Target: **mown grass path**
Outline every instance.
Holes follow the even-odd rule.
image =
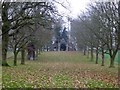
[[[35,61],[26,61],[26,65],[22,65],[7,67],[3,67],[2,74],[3,72],[3,88],[97,88],[117,88],[118,86],[118,71],[117,66],[116,64],[116,68],[108,68],[109,66],[107,59],[105,62],[105,66],[101,66],[100,64],[94,64],[94,62],[90,62],[89,58],[88,58],[81,53],[79,52],[44,52],[39,55],[39,59]],[[9,60],[9,64],[11,64],[12,60],[13,59]]]

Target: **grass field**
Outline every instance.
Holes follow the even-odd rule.
[[[110,61],[110,55],[109,54],[105,54],[105,59],[109,59]],[[115,58],[115,62],[120,62],[118,59],[118,53],[117,53]]]
[[[39,55],[39,59],[35,61],[27,61],[26,59],[26,65],[22,65],[18,64],[18,66],[12,66],[12,58],[8,60],[8,61],[11,66],[12,67],[3,67],[2,70],[2,74],[3,88],[118,88],[118,68],[117,63],[115,66],[117,67],[113,68],[109,68],[109,65],[108,60],[105,60],[105,66],[101,66],[101,64],[93,64],[96,62],[90,62],[90,60],[80,52],[44,52]]]
[[[116,63],[120,62],[120,59],[119,61],[118,56],[120,56],[120,51],[118,51],[117,55],[116,53],[115,61]],[[104,56],[104,58],[110,60],[110,55],[105,53]],[[103,53],[99,52],[100,55]]]

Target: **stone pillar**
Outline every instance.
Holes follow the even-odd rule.
[[[60,51],[60,43],[58,43],[58,51]]]
[[[69,48],[68,50],[69,46],[67,42],[66,47],[66,51],[69,51]]]

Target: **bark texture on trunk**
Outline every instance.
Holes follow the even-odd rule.
[[[86,47],[85,46],[83,51],[85,56],[86,54]]]
[[[2,66],[9,66],[7,62],[7,54],[8,42],[8,34],[7,33],[3,35],[2,36]]]
[[[17,64],[17,53],[14,53],[14,66],[18,65]]]
[[[94,57],[93,56],[93,46],[91,46],[91,60],[92,62]]]
[[[98,57],[99,53],[98,50],[98,46],[96,49],[96,64],[98,64]]]
[[[88,48],[87,54],[87,58],[89,58],[89,50]]]
[[[118,51],[113,52],[112,56],[110,53],[110,68],[113,67],[115,67],[114,64],[115,59],[117,52]]]
[[[101,66],[104,66],[104,48],[102,46],[102,62]]]
[[[3,22],[2,29],[2,66],[9,66],[6,59],[7,59],[7,50],[8,46],[9,34],[9,27],[8,14],[8,9],[9,5],[8,7],[9,3],[3,2],[2,5],[2,24]]]
[[[24,65],[25,63],[25,48],[23,46],[21,49],[21,64]]]
[[[110,68],[115,67],[114,64],[114,58],[112,56],[110,59],[110,67],[109,65]]]

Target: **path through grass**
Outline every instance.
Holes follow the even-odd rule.
[[[3,88],[96,88],[94,87],[101,88],[117,88],[118,86],[118,71],[117,66],[116,64],[116,68],[108,68],[109,66],[108,61],[106,61],[105,66],[101,66],[100,64],[97,65],[93,63],[95,62],[90,62],[90,60],[80,52],[44,52],[39,56],[39,60],[33,61],[26,61],[26,65],[22,65],[7,67],[3,67]],[[9,59],[9,64],[11,64],[12,58],[10,61]]]

